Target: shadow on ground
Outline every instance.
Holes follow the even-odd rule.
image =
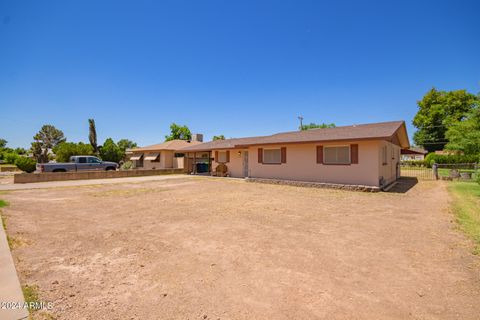
[[[414,177],[401,177],[397,182],[391,189],[386,192],[391,193],[405,193],[407,192],[415,186],[418,182],[418,178]]]

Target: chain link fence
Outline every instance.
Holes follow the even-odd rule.
[[[410,162],[400,162],[400,175],[403,177],[414,177],[420,180],[463,180],[467,181],[472,180],[476,180],[480,172],[480,165],[476,163],[450,164],[435,164],[431,167],[418,163],[418,164]]]
[[[465,163],[461,164],[436,164],[437,178],[443,180],[476,180],[480,171],[480,165],[476,163]]]

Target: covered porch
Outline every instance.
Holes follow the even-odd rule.
[[[205,150],[207,151],[186,152],[184,153],[185,169],[186,173],[193,174],[201,174],[210,175],[212,171],[212,167],[213,157],[212,151]]]

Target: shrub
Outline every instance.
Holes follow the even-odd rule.
[[[80,143],[67,142],[63,142],[58,145],[53,150],[56,155],[57,162],[69,162],[71,156],[86,155],[93,155],[94,153],[93,149],[91,145],[80,142]]]
[[[426,164],[424,160],[405,160],[401,162],[403,163],[402,164],[407,166],[418,167],[422,167],[426,166]]]
[[[129,170],[133,168],[133,162],[131,161],[127,161],[121,165],[121,170]]]
[[[4,153],[3,155],[4,161],[8,164],[15,164],[15,162],[19,156],[18,154],[13,152],[8,152],[10,153]]]
[[[20,156],[16,159],[15,164],[20,170],[21,170],[28,173],[35,171],[36,167],[36,161],[32,159],[27,157]]]
[[[433,153],[431,153],[426,156],[425,160],[426,166],[431,167],[434,162],[438,164],[459,164],[472,163],[476,163],[480,162],[480,155],[441,155]]]

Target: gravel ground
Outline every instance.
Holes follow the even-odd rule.
[[[11,204],[6,210],[8,234],[18,241],[13,255],[22,284],[38,285],[41,300],[55,303],[51,315],[58,319],[478,319],[480,312],[480,259],[471,254],[472,244],[458,231],[449,207],[449,197],[444,182],[421,182],[405,193],[365,193],[249,183],[233,180],[185,177],[180,179],[119,184],[13,191],[0,195]],[[46,313],[36,312],[33,318],[42,319]]]

